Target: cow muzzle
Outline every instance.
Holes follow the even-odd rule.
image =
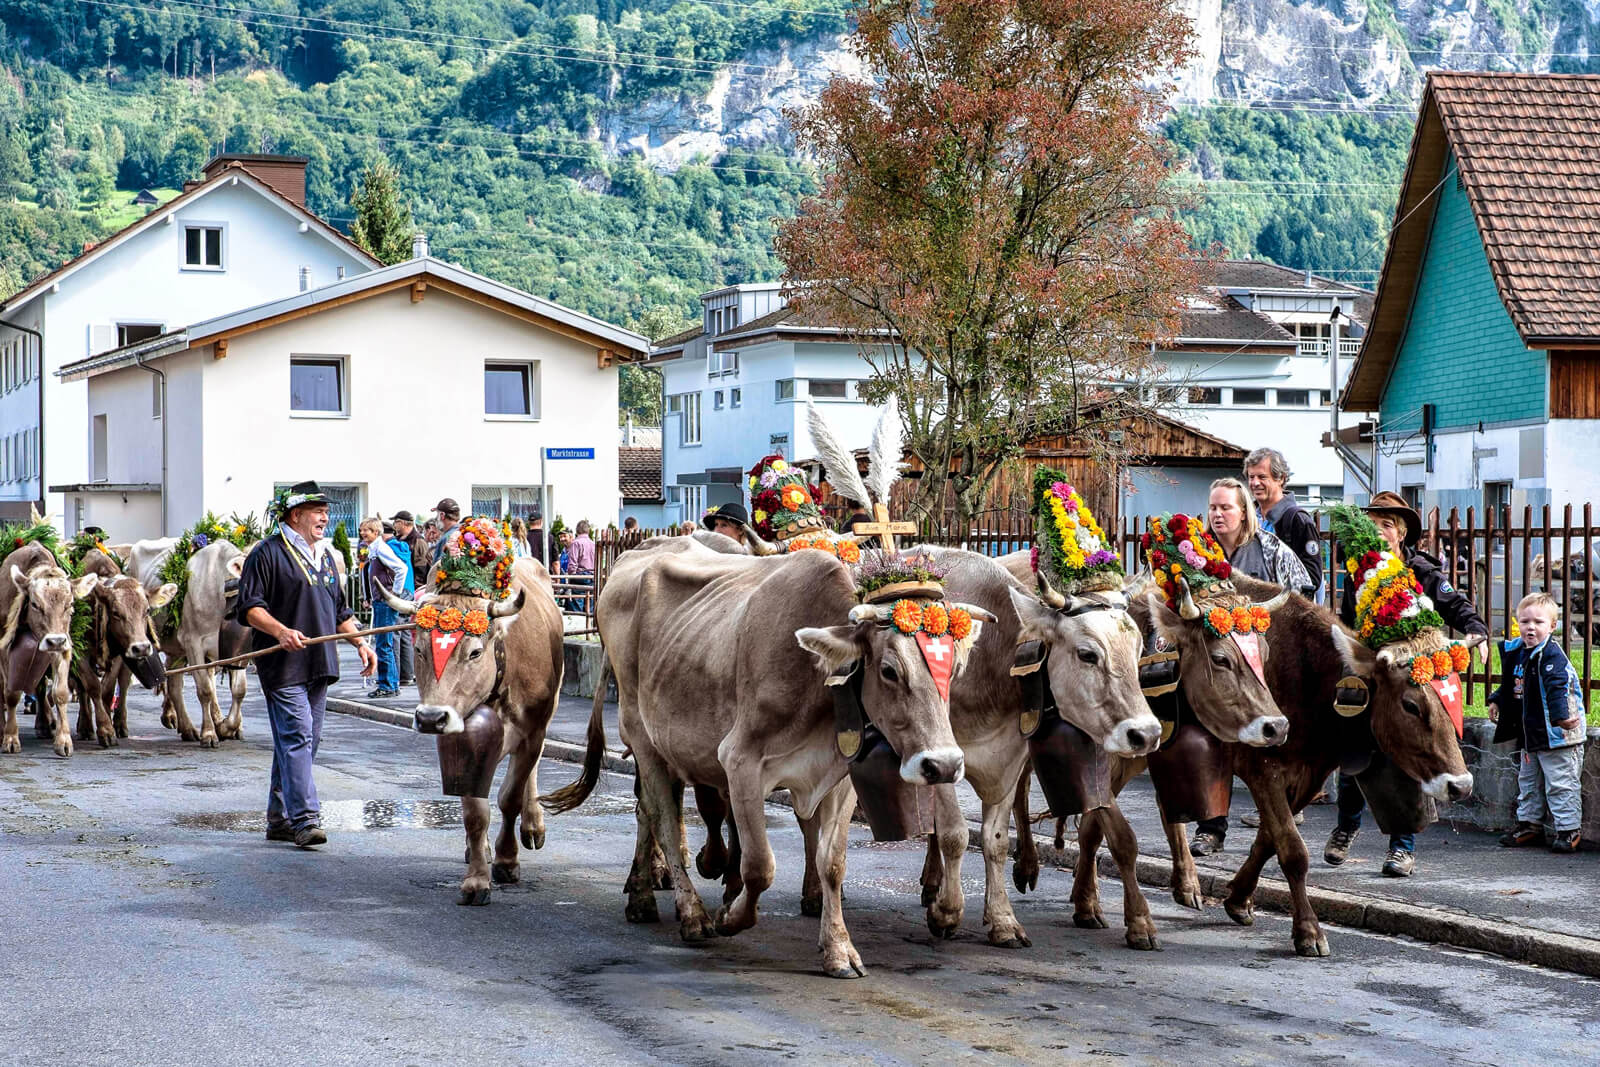
[[[1446,773],[1437,775],[1421,784],[1422,791],[1432,798],[1449,802],[1459,802],[1470,796],[1473,789],[1473,776],[1469,773],[1454,775]]]
[[[42,652],[55,653],[67,651],[70,647],[70,636],[62,633],[51,633],[45,635],[39,643],[39,647]]]
[[[1106,738],[1104,745],[1107,752],[1115,755],[1132,758],[1146,755],[1155,750],[1161,739],[1161,723],[1152,713],[1119,722]]]
[[[1238,741],[1253,747],[1272,747],[1284,744],[1288,738],[1289,722],[1285,716],[1260,716],[1239,730]]]
[[[148,658],[151,654],[153,650],[153,646],[151,642],[147,641],[139,641],[129,645],[126,652],[126,658],[138,660]]]
[[[414,711],[414,727],[417,732],[425,734],[450,734],[462,732],[464,725],[462,718],[454,708],[446,706],[428,705],[419,705]]]
[[[964,755],[960,749],[952,747],[923,750],[903,760],[900,770],[901,779],[916,785],[952,784],[961,781],[964,774]]]

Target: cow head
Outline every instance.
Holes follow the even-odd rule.
[[[92,596],[106,658],[121,657],[134,661],[148,660],[156,652],[148,618],[154,612],[167,605],[178,592],[175,583],[165,583],[153,595],[147,594],[142,584],[137,579],[127,575],[119,575],[113,578],[102,578],[94,588]]]
[[[488,616],[487,630],[477,635],[465,627],[450,629],[418,629],[415,644],[415,673],[420,699],[414,714],[413,727],[421,733],[446,734],[462,732],[465,715],[490,702],[500,683],[504,666],[505,632],[523,608],[527,593],[519,588],[504,602],[487,601],[483,598],[454,593],[434,593],[412,603],[378,587],[389,606],[402,616],[413,616],[426,606],[440,613],[454,609],[464,616],[477,610]]]
[[[7,578],[16,589],[17,596],[11,607],[12,616],[5,621],[6,644],[23,627],[39,637],[39,649],[44,652],[66,654],[71,650],[70,632],[74,601],[89,596],[100,580],[96,574],[89,574],[75,580],[69,579],[66,573],[52,563],[37,563],[26,573],[14,563]]]
[[[889,605],[862,605],[852,610],[848,625],[800,628],[794,633],[800,646],[812,654],[832,681],[853,684],[853,675],[860,673],[861,705],[901,759],[901,778],[917,786],[959,782],[964,773],[964,759],[950,724],[948,686],[942,693],[930,665],[949,655],[949,678],[957,677],[965,667],[965,647],[947,636],[929,642],[927,653],[916,637],[902,632],[892,624]],[[984,621],[994,622],[994,616],[980,607],[957,605],[972,614],[975,640]]]
[[[1179,653],[1179,687],[1202,725],[1221,740],[1260,747],[1280,745],[1287,739],[1289,724],[1247,655],[1246,643],[1253,644],[1263,672],[1268,654],[1267,642],[1231,634],[1217,638],[1202,622],[1204,613],[1218,607],[1230,612],[1236,607],[1251,607],[1249,599],[1230,590],[1220,592],[1198,605],[1185,582],[1179,580],[1179,611],[1171,611],[1158,593],[1145,594],[1148,616],[1158,638]],[[1290,594],[1283,592],[1258,606],[1270,611],[1282,606]]]
[[[1059,714],[1113,754],[1130,757],[1144,756],[1160,743],[1161,727],[1145,700],[1139,684],[1140,633],[1128,613],[1128,600],[1123,592],[1098,592],[1069,595],[1056,591],[1041,572],[1038,598],[1014,588],[1008,590],[1021,623],[1019,639],[1044,641],[1051,654],[1048,680]]]
[[[1338,622],[1332,623],[1332,638],[1347,674],[1361,679],[1368,687],[1372,731],[1378,746],[1399,769],[1420,783],[1427,795],[1446,802],[1460,801],[1471,794],[1474,780],[1467,770],[1453,721],[1433,686],[1411,684],[1409,650],[1403,641],[1374,652]]]

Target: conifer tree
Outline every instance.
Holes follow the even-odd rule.
[[[387,266],[410,258],[413,227],[408,204],[401,198],[398,187],[398,173],[386,159],[380,159],[368,167],[363,174],[360,185],[350,200],[356,214],[351,229],[351,238],[362,248]]]

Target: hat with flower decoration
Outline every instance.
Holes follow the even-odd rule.
[[[1168,606],[1177,610],[1184,585],[1192,596],[1203,597],[1212,592],[1223,592],[1217,587],[1231,578],[1232,569],[1223,550],[1198,518],[1178,513],[1164,514],[1149,519],[1148,529],[1140,536],[1141,550],[1158,586],[1164,595]]]
[[[750,495],[752,524],[758,535],[767,540],[784,540],[804,534],[827,530],[827,525],[819,508],[820,488],[809,483],[804,471],[791,466],[781,455],[773,454],[765,457],[747,472],[746,486]]]
[[[1040,468],[1035,473],[1032,486],[1036,536],[1032,557],[1032,569],[1042,582],[1067,595],[1091,592],[1121,590],[1124,582],[1124,572],[1117,554],[1109,545],[1091,510],[1074,487],[1066,483],[1064,473],[1054,469]]]

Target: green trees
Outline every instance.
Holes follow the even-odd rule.
[[[387,266],[409,258],[411,252],[412,224],[409,207],[401,198],[399,191],[399,176],[386,159],[379,159],[365,170],[358,188],[350,200],[356,214],[350,229],[352,240]]]

